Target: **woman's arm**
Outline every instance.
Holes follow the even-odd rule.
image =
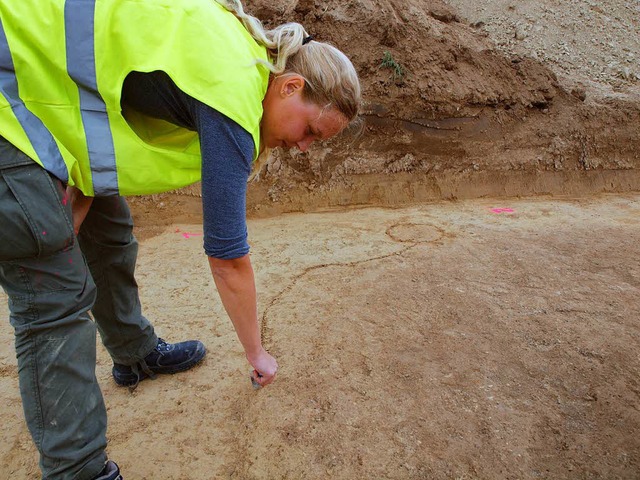
[[[225,260],[208,257],[212,274],[223,304],[233,324],[239,339],[244,348],[247,359],[254,368],[254,380],[263,387],[274,380],[278,367],[276,360],[264,350],[261,341],[259,322],[257,317],[256,294],[254,275],[249,255],[248,254],[237,259]]]
[[[85,218],[91,206],[94,197],[87,197],[78,189],[69,185],[66,189],[66,193],[71,205],[74,228],[75,235],[77,235]]]
[[[197,131],[199,135],[202,158],[202,186],[204,246],[218,291],[243,346],[248,360],[255,369],[254,376],[259,384],[265,385],[273,381],[277,367],[276,361],[261,346],[257,313],[255,283],[248,252],[246,217],[246,189],[253,159],[254,143],[251,135],[239,125],[219,112],[182,92],[164,72],[134,73],[128,75],[124,83],[122,100],[123,104],[149,115]]]

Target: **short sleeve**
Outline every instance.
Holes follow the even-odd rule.
[[[197,101],[193,105],[196,125],[200,140],[202,159],[202,192],[204,243],[204,250],[208,256],[221,259],[232,259],[242,257],[250,251],[247,240],[246,205],[247,181],[251,171],[254,148],[253,137],[235,122],[209,106]]]

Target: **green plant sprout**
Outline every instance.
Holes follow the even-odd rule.
[[[405,73],[403,67],[394,59],[392,55],[389,51],[385,51],[383,57],[382,61],[381,66],[385,68],[389,68],[393,70],[393,79],[398,80],[402,79]]]

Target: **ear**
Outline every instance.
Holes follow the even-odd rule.
[[[305,82],[304,78],[299,75],[293,75],[289,76],[283,77],[283,81],[281,85],[280,91],[281,97],[287,97],[292,95],[299,91],[300,93],[304,86]]]

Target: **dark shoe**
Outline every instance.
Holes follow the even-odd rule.
[[[118,466],[112,461],[108,461],[103,469],[98,476],[93,479],[96,480],[124,480],[120,473]]]
[[[112,373],[116,383],[122,386],[129,386],[135,388],[140,381],[147,378],[155,378],[156,374],[172,374],[190,369],[198,363],[204,358],[206,351],[204,346],[200,341],[194,340],[174,344],[170,344],[159,338],[158,343],[154,350],[140,362],[133,366],[130,366],[114,363]]]

